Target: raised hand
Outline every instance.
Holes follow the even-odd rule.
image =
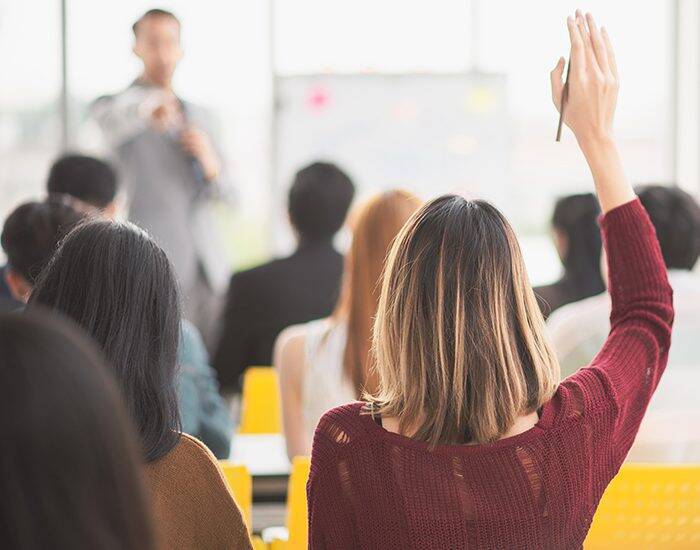
[[[571,46],[568,85],[568,94],[564,111],[564,123],[571,128],[579,143],[598,138],[612,136],[614,115],[619,85],[617,68],[611,43],[605,28],[598,28],[591,14],[584,16],[578,10],[575,17],[568,17],[567,22]],[[560,58],[555,68],[551,73],[552,97],[555,106],[560,109],[562,100],[564,59]]]
[[[585,18],[578,10],[574,18],[568,17],[567,22],[571,44],[568,94],[564,108],[564,122],[573,132],[591,170],[602,211],[606,212],[635,198],[635,194],[625,176],[613,135],[613,122],[619,86],[617,66],[609,37],[604,28],[599,30],[592,16],[588,13]],[[560,59],[551,74],[552,98],[556,107],[560,110],[563,91],[564,58]]]

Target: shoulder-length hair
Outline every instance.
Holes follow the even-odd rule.
[[[180,317],[178,293],[172,269],[164,251],[142,230],[133,224],[104,221],[89,221],[77,227],[66,237],[39,278],[30,298],[29,307],[40,305],[57,311],[72,319],[97,341],[104,352],[122,390],[127,407],[139,434],[144,456],[149,463],[167,454],[179,441],[180,423],[175,384]]]
[[[0,485],[3,497],[0,501],[0,539],[5,547],[25,550],[95,548],[110,550],[129,548],[156,549],[156,541],[147,486],[143,478],[142,463],[136,436],[116,385],[100,352],[92,342],[64,320],[34,313],[0,315],[0,384],[4,394],[0,404],[0,430],[3,440],[0,456]]]
[[[552,397],[558,384],[559,366],[545,336],[544,323],[528,279],[515,234],[503,215],[487,202],[446,195],[429,202],[413,215],[397,236],[388,257],[374,330],[374,347],[380,389],[367,398],[383,416],[398,418],[400,432],[431,444],[484,443],[498,439],[506,433],[519,415],[535,411]]]
[[[598,219],[600,210],[597,199],[593,193],[586,193],[562,197],[556,203],[552,217],[552,226],[566,237],[567,249],[562,261],[565,270],[564,278],[571,287],[574,294],[578,299],[602,293],[605,289],[600,267],[600,262],[602,243]]]
[[[371,329],[379,300],[382,269],[392,242],[401,228],[415,210],[419,208],[421,201],[413,194],[400,190],[392,190],[376,195],[361,205],[351,216],[352,243],[346,257],[341,294],[333,315],[335,319],[347,322],[348,329],[343,361],[344,375],[354,384],[358,398],[365,390],[374,391],[377,387],[377,375],[370,367]]]

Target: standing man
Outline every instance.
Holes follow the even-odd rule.
[[[221,157],[214,144],[210,121],[203,111],[178,97],[173,90],[172,81],[177,65],[183,54],[180,42],[180,22],[170,11],[155,9],[148,11],[133,24],[134,52],[143,63],[143,72],[126,90],[115,95],[98,98],[91,107],[91,119],[98,127],[126,189],[129,220],[147,230],[166,251],[174,266],[184,298],[185,316],[198,326],[207,341],[213,340],[212,321],[218,317],[220,297],[225,289],[229,273],[211,215],[211,200],[227,195],[228,181]]]

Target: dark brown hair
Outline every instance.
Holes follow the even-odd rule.
[[[179,19],[175,15],[175,14],[167,10],[156,8],[147,11],[136,21],[132,24],[132,30],[135,36],[137,35],[139,25],[143,21],[149,18],[154,17],[164,17],[173,19],[177,23],[179,28],[181,25]]]
[[[179,441],[180,421],[175,387],[180,320],[179,300],[175,276],[166,254],[149,235],[133,224],[94,220],[76,227],[64,240],[39,278],[29,300],[29,307],[41,306],[59,312],[73,320],[100,345],[122,390],[125,403],[140,436],[144,456],[149,463],[167,454]]]
[[[400,432],[432,444],[483,443],[497,440],[510,429],[519,415],[533,412],[553,396],[559,380],[558,363],[546,339],[543,320],[528,279],[515,234],[503,215],[487,202],[448,195],[431,201],[413,215],[394,241],[387,263],[374,331],[374,346],[380,389],[368,397],[382,415],[398,418]]]
[[[95,548],[117,550],[127,548],[152,549],[156,547],[147,490],[142,479],[142,464],[134,430],[113,379],[97,347],[64,320],[35,312],[0,316],[0,387],[4,389],[0,407],[0,485],[2,492],[0,503],[0,538],[3,547],[23,550]]]

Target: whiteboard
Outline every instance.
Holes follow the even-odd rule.
[[[456,192],[500,202],[507,178],[511,141],[506,103],[506,76],[497,74],[464,73],[460,74],[369,74],[289,76],[277,77],[273,152],[277,209],[284,210],[287,191],[295,171],[316,159],[335,162],[348,172],[362,195],[371,191],[398,187],[411,190],[425,199],[449,192]],[[288,248],[289,236],[283,222],[275,230],[276,245],[285,240],[283,248]]]

